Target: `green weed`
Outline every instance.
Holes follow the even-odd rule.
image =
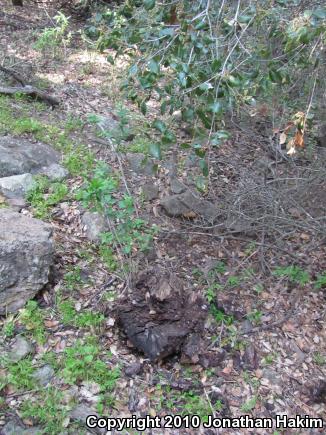
[[[44,51],[52,48],[53,50],[61,45],[66,46],[69,42],[71,38],[72,34],[67,31],[69,24],[69,18],[65,16],[62,12],[58,12],[58,14],[54,18],[55,26],[50,28],[45,28],[40,35],[33,47],[37,50]]]
[[[37,424],[41,424],[43,426],[42,433],[53,435],[58,435],[65,432],[65,428],[63,427],[63,423],[67,415],[69,409],[68,406],[63,404],[63,393],[52,386],[44,391],[40,392],[37,396],[27,400],[21,404],[21,408],[22,418],[32,418]]]
[[[12,318],[8,318],[4,323],[2,329],[2,333],[6,338],[10,338],[14,336],[15,328],[15,323],[13,319]]]
[[[317,278],[314,284],[314,286],[316,289],[320,289],[326,287],[326,272],[325,272],[322,274],[317,276]]]
[[[240,409],[241,409],[242,412],[247,413],[251,412],[256,406],[257,402],[257,396],[254,396],[251,398],[242,405]]]
[[[44,325],[44,315],[42,310],[38,306],[37,302],[30,300],[27,304],[25,308],[21,310],[19,317],[19,321],[24,324],[26,328],[32,335],[37,342],[41,344],[45,344],[46,335]]]
[[[102,391],[110,391],[114,389],[117,380],[120,376],[120,369],[116,367],[112,369],[109,369],[106,363],[100,359],[100,351],[98,346],[93,343],[82,343],[81,341],[77,341],[73,347],[65,349],[65,355],[63,363],[63,371],[62,371],[64,379],[68,384],[75,384],[81,381],[93,381],[100,385]]]
[[[35,378],[33,378],[34,368],[33,370],[32,362],[31,358],[26,358],[16,363],[9,363],[7,367],[8,372],[6,378],[6,384],[12,385],[17,390],[32,390],[35,386]]]
[[[319,352],[315,352],[313,356],[313,360],[317,365],[322,366],[326,364],[326,357]]]
[[[36,176],[34,180],[35,180],[35,184],[33,188],[28,192],[27,197],[28,202],[31,204],[33,211],[34,216],[41,219],[48,219],[50,216],[50,209],[60,202],[67,196],[68,192],[68,188],[66,184],[62,182],[51,182],[47,177],[43,176]]]
[[[260,311],[256,309],[246,315],[247,319],[251,321],[253,323],[257,325],[258,324],[261,322],[262,314],[264,314]]]
[[[106,164],[100,162],[95,169],[94,174],[77,193],[76,198],[82,201],[84,206],[102,212],[109,218],[113,228],[112,232],[103,233],[101,239],[102,244],[100,249],[109,262],[109,266],[116,267],[111,254],[115,249],[120,248],[124,254],[130,254],[134,247],[142,251],[148,249],[152,240],[153,236],[158,230],[155,226],[148,227],[145,221],[135,216],[136,212],[133,198],[126,194],[119,200],[117,192],[119,184],[119,179]],[[105,251],[103,245],[108,246],[112,251]]]
[[[288,266],[280,267],[276,268],[274,272],[273,272],[275,276],[282,277],[286,277],[288,278],[290,282],[297,283],[301,285],[304,285],[309,282],[310,278],[309,273],[296,266],[290,265],[292,266]]]
[[[76,289],[83,281],[81,274],[81,267],[77,265],[78,266],[71,266],[64,276],[64,283],[67,289],[72,290]]]

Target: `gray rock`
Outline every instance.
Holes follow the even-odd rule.
[[[100,234],[108,230],[108,226],[104,216],[97,212],[90,212],[86,211],[83,215],[81,219],[83,225],[84,225],[87,238],[94,242],[100,241]]]
[[[219,209],[213,204],[196,196],[189,190],[181,194],[168,196],[161,200],[161,205],[169,216],[175,217],[179,217],[184,215],[190,212],[194,212],[205,219],[212,222],[218,217],[219,213]]]
[[[88,406],[84,404],[79,404],[71,411],[70,416],[71,419],[86,425],[86,418],[90,415],[94,415],[98,417],[100,416],[93,409]],[[108,431],[104,430],[106,429],[94,428],[94,433],[100,434],[104,434]]]
[[[142,191],[146,200],[151,201],[159,197],[159,187],[156,185],[152,183],[147,183],[142,187]]]
[[[179,194],[185,192],[187,189],[187,187],[176,178],[174,176],[170,181],[170,189],[173,194]]]
[[[14,312],[25,305],[27,301],[35,296],[40,289],[48,282],[49,272],[53,262],[53,250],[52,231],[50,225],[46,224],[39,220],[25,216],[7,208],[0,209],[0,315],[10,312]]]
[[[126,157],[130,166],[131,170],[139,174],[149,175],[149,176],[154,174],[155,170],[155,166],[151,159],[140,153],[128,153],[127,152]]]
[[[42,143],[33,143],[27,140],[22,139],[9,136],[0,137],[0,177],[5,177],[27,173],[33,174],[38,173],[41,168],[51,165],[53,163],[58,163],[60,158],[60,154],[47,145]]]
[[[1,431],[1,435],[37,435],[42,433],[41,428],[37,427],[28,428],[24,428],[24,425],[18,421],[10,420],[3,427]]]
[[[136,361],[137,362],[132,363],[126,367],[124,371],[126,376],[131,378],[138,375],[142,372],[143,366],[140,362]]]
[[[27,206],[27,202],[22,198],[12,198],[7,200],[7,204],[15,211],[19,212],[24,208]]]
[[[241,322],[241,331],[244,333],[250,333],[252,331],[253,327],[252,323],[247,319],[245,319],[245,320]]]
[[[49,384],[54,376],[54,369],[49,365],[44,365],[36,370],[33,375],[33,376],[37,382],[43,386],[45,386]]]
[[[108,132],[117,129],[119,126],[119,121],[116,119],[111,115],[104,116],[100,115],[97,115],[98,121],[97,123],[101,130],[107,131]]]
[[[11,350],[8,352],[7,357],[10,361],[14,362],[18,362],[30,353],[31,353],[33,349],[31,343],[28,341],[22,336],[18,335],[15,340],[12,346],[11,345]]]
[[[0,178],[0,191],[5,197],[10,198],[23,198],[30,189],[32,189],[35,183],[31,174],[27,173],[26,174],[14,175],[7,177]]]
[[[38,172],[41,174],[47,176],[50,180],[55,181],[60,181],[66,178],[69,174],[69,173],[65,168],[60,165],[56,163],[54,163],[49,166],[45,167],[44,167]]]

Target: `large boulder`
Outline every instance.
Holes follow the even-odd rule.
[[[53,244],[51,227],[39,220],[25,216],[12,210],[3,207],[0,211],[0,315],[15,311],[24,306],[27,301],[35,296],[38,291],[43,288],[48,281],[49,273],[53,260]]]
[[[29,173],[34,174],[41,172],[43,168],[47,167],[55,163],[58,163],[60,159],[60,154],[47,145],[39,142],[34,143],[24,139],[8,136],[0,137],[0,177],[8,177],[13,175],[17,175]]]

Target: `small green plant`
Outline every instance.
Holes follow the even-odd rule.
[[[230,276],[227,280],[226,285],[231,287],[235,287],[239,285],[240,283],[240,278],[237,276]]]
[[[94,165],[95,157],[92,151],[89,150],[86,146],[82,145],[72,146],[66,147],[65,151],[65,155],[63,159],[63,163],[71,175],[76,176],[81,176],[86,177],[88,173],[92,171]]]
[[[68,188],[66,184],[61,182],[51,182],[47,177],[43,176],[35,176],[35,184],[33,188],[29,191],[27,195],[27,199],[31,205],[33,209],[33,213],[35,217],[42,219],[46,219],[50,217],[50,209],[64,199],[68,193]]]
[[[99,247],[99,254],[106,267],[111,271],[115,271],[116,270],[118,266],[116,258],[113,251],[111,247],[107,246],[105,243],[101,243]]]
[[[309,273],[296,266],[290,265],[292,266],[280,267],[276,268],[274,272],[274,275],[280,277],[286,277],[288,278],[290,282],[297,283],[301,285],[304,285],[309,282],[310,278]]]
[[[264,365],[268,365],[272,364],[275,360],[277,355],[274,354],[274,353],[270,353],[264,357],[263,362]]]
[[[81,269],[81,267],[77,265],[78,266],[71,266],[65,274],[64,277],[64,282],[67,289],[72,290],[76,289],[82,282]]]
[[[79,328],[94,328],[99,327],[103,323],[104,319],[104,315],[90,310],[86,310],[79,312],[76,311],[73,301],[69,300],[58,302],[58,310],[61,316],[61,320],[64,325],[71,325],[75,326]]]
[[[32,362],[30,358],[26,358],[16,363],[11,363],[7,365],[8,372],[6,378],[6,383],[12,385],[15,389],[20,390],[30,390],[34,388],[36,382],[34,377],[33,379],[34,368],[33,370]]]
[[[215,303],[213,302],[217,300],[216,299],[217,291],[223,288],[222,287],[220,284],[216,283],[213,284],[207,287],[206,292],[206,297],[209,304]]]
[[[100,351],[98,346],[92,342],[88,343],[82,343],[81,341],[77,341],[73,347],[65,349],[65,355],[63,363],[63,377],[68,384],[75,384],[81,381],[93,381],[100,385],[102,391],[110,391],[114,389],[117,380],[120,376],[120,369],[116,367],[112,369],[109,369],[106,363],[100,359]]]
[[[45,28],[40,35],[34,45],[34,49],[42,51],[52,48],[54,53],[56,48],[61,45],[66,46],[70,41],[72,34],[67,31],[69,24],[69,18],[65,16],[62,12],[58,12],[54,19],[55,26],[50,28]]]
[[[84,125],[84,123],[82,119],[69,115],[64,125],[64,130],[66,134],[80,130]]]
[[[13,319],[14,318],[8,318],[4,323],[2,328],[2,332],[5,337],[10,338],[14,336],[15,328],[15,323]]]
[[[325,288],[326,286],[326,272],[325,272],[322,274],[317,276],[317,278],[314,284],[314,287],[317,289]]]
[[[241,409],[242,412],[247,413],[251,412],[256,406],[257,402],[257,396],[254,396],[251,398],[242,405],[240,409]]]
[[[32,118],[17,118],[12,125],[12,130],[14,134],[19,135],[23,134],[24,133],[30,133],[35,134],[43,130],[43,124],[38,121]]]
[[[319,352],[315,352],[313,356],[313,360],[317,365],[322,366],[326,364],[326,356],[325,356]]]
[[[246,315],[247,319],[251,321],[253,323],[257,325],[258,324],[261,322],[262,314],[264,314],[260,311],[256,309]]]
[[[102,246],[107,246],[111,249],[112,253],[117,249],[121,249],[123,253],[127,255],[131,254],[133,248],[140,249],[142,252],[149,248],[152,239],[157,230],[155,226],[148,227],[143,219],[137,217],[133,198],[126,194],[119,200],[117,191],[119,184],[119,180],[116,174],[105,163],[101,162],[96,167],[93,175],[76,194],[76,198],[82,201],[84,206],[104,213],[110,221],[112,227],[112,231],[101,234],[101,249],[103,254],[108,256],[109,266],[115,266],[112,256],[110,251],[105,251]]]
[[[179,413],[182,415],[198,415],[203,421],[207,421],[209,415],[210,415],[215,411],[220,411],[223,406],[221,401],[219,400],[211,404],[207,400],[201,396],[192,391],[187,392],[183,393],[175,392],[169,388],[166,387],[162,398],[164,405],[174,413]]]
[[[63,400],[64,398],[62,392],[56,388],[51,387],[43,391],[38,393],[37,397],[24,401],[21,407],[22,417],[25,418],[31,418],[43,426],[42,432],[51,435],[58,435],[66,431],[63,425],[63,423],[67,415],[69,409],[67,405],[64,404]]]
[[[233,316],[225,314],[224,312],[219,309],[214,305],[211,305],[210,310],[215,320],[218,324],[222,323],[228,325],[233,325],[231,324],[235,321],[234,320]]]
[[[43,344],[45,343],[46,335],[44,325],[44,315],[42,311],[38,306],[37,302],[30,300],[27,304],[25,308],[21,310],[19,317],[19,321],[24,324],[26,328],[32,335],[38,343]]]
[[[258,294],[262,293],[264,291],[264,287],[263,284],[259,283],[253,286],[253,290]]]

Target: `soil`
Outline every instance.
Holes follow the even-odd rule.
[[[216,416],[238,417],[245,414],[255,417],[272,417],[283,414],[326,418],[325,403],[326,347],[325,290],[312,284],[325,270],[325,185],[318,181],[303,195],[297,190],[287,198],[290,205],[289,220],[280,229],[273,220],[264,225],[250,225],[258,217],[241,208],[237,220],[226,206],[235,201],[249,177],[259,186],[267,187],[272,180],[298,178],[323,160],[321,149],[316,148],[312,157],[302,154],[298,159],[275,164],[266,138],[240,122],[230,124],[232,138],[210,153],[210,189],[204,191],[205,200],[221,207],[219,221],[211,223],[198,214],[169,218],[160,204],[161,199],[171,194],[170,183],[177,170],[179,180],[193,190],[200,179],[200,171],[186,153],[177,148],[168,152],[164,162],[156,161],[159,170],[150,176],[131,171],[125,154],[120,155],[125,180],[137,203],[139,215],[160,227],[149,252],[132,252],[127,261],[127,272],[111,271],[98,255],[97,248],[87,240],[81,220],[83,207],[74,199],[57,205],[52,212],[51,222],[56,243],[56,263],[52,283],[36,298],[45,314],[46,344],[36,344],[34,362],[39,363],[43,355],[52,351],[58,356],[89,332],[63,323],[56,307],[56,296],[60,288],[66,298],[72,298],[79,309],[89,309],[105,315],[104,326],[90,330],[98,339],[102,349],[111,354],[107,367],[121,366],[121,376],[113,392],[114,404],[105,408],[111,417],[180,414],[210,413]],[[72,131],[73,142],[86,144],[101,160],[120,171],[119,159],[89,121],[89,113],[116,120],[116,104],[122,101],[134,116],[134,135],[138,135],[143,121],[136,109],[117,91],[125,60],[112,67],[106,60],[108,52],[100,53],[88,47],[79,35],[85,22],[71,19],[72,40],[57,53],[37,51],[33,46],[37,37],[34,33],[52,25],[55,12],[51,4],[14,8],[0,0],[0,63],[16,68],[31,84],[60,99],[60,106],[39,111],[31,101],[29,115],[51,125],[63,124],[71,115],[84,121],[83,127]],[[1,392],[4,402],[0,404],[0,422],[2,426],[18,418],[25,429],[41,425],[36,420],[19,418],[23,400],[32,400],[36,392],[30,391],[20,393],[7,388]],[[312,280],[302,284],[274,274],[275,269],[294,264],[308,272]],[[79,267],[82,279],[73,293],[65,288],[65,275],[72,267]],[[96,401],[84,395],[81,381],[74,391],[74,401],[92,411],[96,408]],[[159,189],[159,197],[148,201],[142,201],[141,186],[153,182]],[[57,374],[52,383],[66,394],[71,394],[71,387]],[[68,179],[70,191],[80,187],[82,180],[79,176]],[[166,429],[165,434],[199,433],[197,430]],[[75,419],[67,419],[66,433],[73,433]],[[222,433],[245,434],[253,431],[242,429]],[[260,159],[272,160],[272,166],[257,164]],[[221,433],[216,430],[201,429],[204,434]],[[180,164],[175,167],[173,153],[177,153]],[[91,253],[91,259],[80,255],[81,251]],[[19,115],[21,104],[12,100]],[[115,295],[115,301],[108,300],[108,292]],[[23,212],[32,215],[32,210],[24,207]],[[258,429],[254,433],[274,433]],[[323,433],[307,429],[303,433]],[[194,396],[197,405],[190,407]],[[288,189],[300,187],[287,184]]]

